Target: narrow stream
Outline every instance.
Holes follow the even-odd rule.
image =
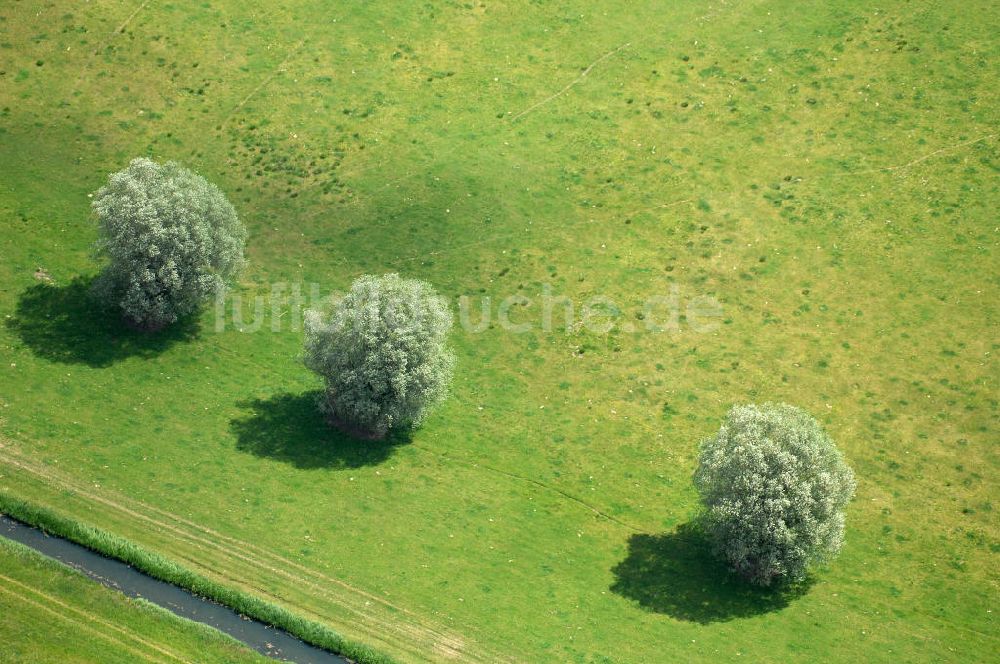
[[[16,541],[82,572],[95,581],[133,597],[141,597],[185,618],[206,624],[227,634],[257,651],[275,659],[296,662],[300,664],[347,664],[348,660],[308,644],[284,631],[242,616],[227,607],[197,596],[184,589],[148,576],[124,563],[103,556],[70,541],[48,535],[37,529],[0,514],[0,535]]]

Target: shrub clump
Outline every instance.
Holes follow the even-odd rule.
[[[95,284],[95,294],[108,306],[119,308],[130,325],[148,331],[158,330],[193,312],[242,268],[246,231],[235,210],[218,187],[175,162],[160,164],[145,158],[136,158],[125,169],[109,176],[108,183],[96,192],[93,203],[99,226],[99,238],[96,245],[97,254],[108,259],[108,264]]]
[[[843,545],[844,509],[855,491],[855,479],[844,458],[820,425],[803,410],[784,404],[734,406],[717,434],[703,443],[694,481],[703,505],[701,523],[717,555],[729,563],[735,572],[753,584],[766,586],[777,580],[801,581],[810,565],[830,560]]]
[[[456,360],[447,345],[447,336],[454,320],[446,302],[428,283],[400,278],[394,273],[381,276],[366,275],[356,280],[347,295],[327,312],[309,310],[305,317],[305,364],[324,379],[326,387],[320,406],[332,423],[353,434],[374,439],[382,438],[393,428],[419,425],[430,407],[445,398]]]

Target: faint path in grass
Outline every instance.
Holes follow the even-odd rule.
[[[106,642],[122,648],[140,661],[150,662],[171,661],[158,659],[106,633],[94,628],[91,624],[95,619],[91,617],[87,619],[77,619],[31,598],[17,593],[10,589],[0,585],[0,593],[7,593],[16,598],[22,607],[31,606],[53,616],[55,620],[64,622],[90,633]],[[1,580],[12,581],[8,578],[0,575]]]
[[[906,163],[893,166],[837,173],[822,174],[802,180],[806,184],[814,184],[828,178],[838,178],[858,175],[905,170],[943,153],[949,152],[995,138],[997,134],[989,134],[973,140],[943,147],[921,156]],[[394,264],[399,265],[434,256],[439,256],[487,245],[496,241],[513,237],[526,231],[518,229],[497,234],[472,242],[449,246],[434,251],[417,253],[411,256],[394,259]],[[684,204],[693,204],[693,197],[618,213],[617,217],[626,217],[640,213],[669,208]],[[574,229],[587,225],[609,223],[608,219],[593,219],[574,225]],[[702,197],[731,193],[732,188],[724,191],[702,192]],[[350,278],[359,276],[366,271],[362,270],[346,277]],[[541,231],[545,228],[540,225],[532,228],[532,230]]]
[[[216,561],[220,555],[233,557],[257,569],[265,569],[317,592],[317,596],[328,600],[362,620],[378,623],[378,632],[385,634],[397,633],[410,642],[453,652],[457,656],[472,657],[471,653],[463,649],[465,642],[462,638],[448,636],[427,628],[420,629],[397,620],[381,620],[368,611],[357,608],[328,593],[319,584],[275,566],[273,564],[285,565],[303,570],[326,582],[335,584],[365,597],[364,606],[374,602],[411,616],[417,615],[381,598],[356,588],[344,582],[298,564],[279,555],[238,539],[227,536],[178,516],[140,501],[129,499],[129,503],[193,528],[247,550],[256,550],[278,562],[270,564],[249,554],[239,552],[176,526],[126,507],[121,503],[93,492],[65,476],[26,462],[5,458],[6,462],[39,477],[48,482],[71,490],[75,493],[132,517],[147,522],[194,546],[211,554]],[[288,601],[263,588],[249,583],[244,577],[234,576],[232,572],[209,567],[203,560],[181,556],[194,565],[210,569],[230,581],[252,587],[254,591],[279,601]],[[311,611],[315,615],[327,620],[331,617]],[[433,638],[428,639],[428,634],[434,634]]]
[[[958,143],[940,148],[906,163],[898,165],[868,169],[848,171],[843,173],[833,174],[832,177],[844,177],[885,172],[892,172],[907,169],[920,163],[930,159],[940,154],[953,151],[995,138],[996,134],[988,134],[972,140]]]
[[[140,514],[113,500],[97,496],[82,484],[47,468],[33,468],[26,460],[13,458],[11,448],[0,443],[0,460],[37,475],[60,488],[80,495],[151,523],[191,541],[205,543],[195,546],[204,550],[215,549],[213,561],[218,562],[222,557],[234,554],[226,545],[187,532],[157,519]],[[403,613],[415,616],[412,612],[395,606],[383,599],[355,588],[346,583],[247,542],[228,536],[136,499],[129,497],[128,504],[160,514],[178,523],[187,525],[208,535],[248,549],[256,550],[289,567],[299,569],[312,576],[353,590],[381,604],[391,606]],[[519,660],[508,652],[503,655],[492,653],[474,654],[459,637],[456,644],[466,646],[453,648],[443,641],[432,647],[440,654],[447,653],[464,661],[515,662]],[[245,560],[255,568],[272,570],[311,589],[318,591],[321,596],[338,604],[337,599],[324,592],[322,588],[312,581],[289,572],[282,572],[257,559],[247,556],[236,556]],[[996,636],[950,622],[922,611],[913,610],[916,614],[944,625],[959,627],[968,633],[1000,641]],[[362,617],[381,624],[386,631],[407,634],[398,620],[381,622],[378,617],[362,613]],[[214,572],[237,584],[248,585],[246,578],[233,576],[232,572]],[[288,598],[277,597],[266,590],[255,587],[258,592],[279,601],[290,602]],[[915,638],[921,638],[922,634],[899,625],[901,629]],[[187,558],[193,565],[208,568],[204,560]],[[314,610],[298,607],[322,619],[331,620]],[[620,521],[614,521],[635,532],[643,532]],[[414,639],[427,632],[409,630]],[[355,613],[359,612],[341,604],[340,606]],[[469,624],[462,628],[478,629]],[[513,475],[504,471],[498,471],[505,475]],[[425,652],[417,652],[426,657]]]
[[[641,528],[632,525],[604,511],[582,499],[557,487],[548,484],[539,480],[470,460],[460,458],[431,450],[423,446],[410,442],[409,445],[416,449],[447,459],[459,462],[474,468],[480,468],[524,482],[529,483],[559,495],[583,507],[597,515],[635,532],[641,532]],[[220,346],[216,349],[230,354],[237,359],[253,365],[264,373],[273,375],[276,379],[280,378],[277,372],[271,367],[240,356],[229,349]],[[656,207],[666,207],[691,202],[686,199]]]
[[[426,453],[436,455],[444,459],[461,463],[472,468],[479,468],[533,485],[558,495],[583,507],[602,518],[613,522],[635,532],[642,532],[641,528],[632,525],[602,510],[579,497],[559,488],[539,480],[508,471],[475,461],[458,457],[435,451],[421,445],[410,442],[409,445]],[[272,374],[278,379],[278,374],[270,367],[245,358],[239,358],[244,361],[254,365],[263,372]],[[234,352],[220,347],[219,349],[238,357]],[[674,203],[675,204],[690,202],[685,200]]]
[[[513,116],[510,120],[511,125],[523,117],[563,95],[586,78],[597,65],[614,55],[633,45],[633,41],[627,41],[616,48],[612,49],[594,61],[583,70],[579,76],[557,92],[545,98]],[[700,16],[694,19],[691,23],[703,23],[716,17],[728,9],[726,1],[720,0],[720,7]],[[646,35],[634,43],[638,44],[649,41],[654,35]]]
[[[375,623],[376,630],[372,634],[397,634],[408,644],[414,644],[469,661],[514,661],[509,654],[505,656],[483,650],[442,626],[433,624],[421,615],[378,596],[256,545],[224,534],[157,507],[132,498],[118,500],[97,493],[88,486],[50,467],[30,462],[8,446],[0,445],[0,461],[40,478],[45,482],[70,491],[128,516],[155,526],[188,543],[211,554],[214,560],[224,557],[231,557],[254,568],[266,570],[315,592],[313,596],[324,599],[370,624]],[[361,598],[355,605],[325,589],[324,584],[333,584]],[[384,617],[373,614],[370,607],[373,603],[393,612],[407,616],[408,620],[400,620],[398,615]],[[215,569],[215,573],[242,585],[248,585],[248,579]],[[255,591],[280,601],[289,602],[287,597],[279,597],[258,586],[253,586]],[[207,567],[204,561],[186,558],[195,565]],[[332,619],[313,610],[305,609],[325,620]],[[426,650],[418,650],[417,654],[426,655]]]
[[[74,97],[78,92],[81,84],[87,72],[90,68],[93,62],[94,57],[99,56],[115,37],[123,33],[126,27],[136,18],[139,13],[149,5],[152,0],[144,0],[110,33],[103,39],[99,43],[92,53],[92,55],[87,61],[75,82],[72,90]]]
[[[4,583],[0,585],[0,592],[7,592],[17,597],[21,601],[26,602],[95,634],[100,637],[123,647],[147,661],[161,661],[138,649],[131,645],[93,627],[93,623],[97,623],[126,637],[142,644],[156,651],[174,661],[191,662],[174,653],[110,622],[104,620],[90,613],[85,612],[63,602],[59,599],[0,573],[0,578]],[[18,586],[21,590],[36,596],[34,600],[26,594],[19,594],[12,589],[11,585]],[[41,602],[60,607],[65,614]]]
[[[280,74],[284,71],[285,66],[304,48],[309,39],[302,39],[286,56],[283,60],[279,63],[237,104],[233,108],[226,116],[220,125],[221,127],[225,127],[234,114],[238,112],[255,96],[266,86]]]
[[[631,42],[626,42],[604,54],[585,68],[579,76],[557,92],[531,106],[512,117],[508,123],[513,123],[535,110],[559,97],[581,82],[600,63],[619,52],[630,46]],[[355,177],[386,165],[389,161],[381,161],[346,173],[346,176]],[[425,174],[424,170],[414,170],[414,171],[385,183],[384,187],[396,185],[417,176]],[[439,160],[444,156],[449,156],[460,150],[466,149],[465,144],[459,143],[442,155],[436,155]],[[499,127],[501,130],[507,128],[510,124]]]
[[[511,123],[515,122],[526,115],[561,96],[583,80],[598,64],[628,47],[631,43],[627,42],[609,51],[600,57],[585,68],[579,76],[557,92],[527,108],[511,118]]]
[[[132,21],[152,0],[145,0],[116,28],[113,34],[121,34],[124,30]]]
[[[637,39],[628,41],[616,48],[609,51],[593,62],[575,79],[561,90],[545,99],[520,112],[509,120],[492,127],[495,131],[500,132],[508,130],[513,127],[513,123],[529,113],[559,97],[579,83],[588,75],[595,66],[615,54],[627,48],[634,48],[652,39],[655,35],[647,35]],[[350,170],[341,170],[341,176],[355,178],[368,172],[382,168],[393,162],[390,158]],[[719,7],[689,21],[693,24],[702,24],[711,20],[728,11],[730,7],[725,0],[720,0]],[[428,171],[417,168],[406,174],[385,182],[381,187],[386,188],[398,185],[413,178],[425,175]],[[452,148],[436,155],[436,160],[440,161],[455,154],[461,150],[467,149],[467,145],[457,141]],[[486,130],[487,126],[483,125],[475,128],[477,132]]]
[[[422,446],[414,444],[413,447],[430,454],[435,454],[443,459],[460,463],[472,468],[480,468],[539,487],[547,491],[553,492],[585,508],[600,517],[613,522],[635,532],[643,532],[641,529],[597,508],[586,501],[563,490],[539,480],[508,471],[478,462],[434,451]]]

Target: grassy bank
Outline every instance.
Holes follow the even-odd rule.
[[[179,617],[142,599],[128,599],[113,590],[102,587],[73,570],[15,542],[0,538],[0,609],[0,657],[6,662],[98,661],[109,664],[151,661],[203,662],[207,664],[252,663],[260,664],[269,660],[214,629]]]
[[[76,522],[49,510],[32,505],[0,491],[0,512],[28,524],[35,526],[52,535],[72,541],[103,555],[122,561],[152,577],[186,589],[198,595],[218,602],[233,609],[242,615],[255,619],[291,633],[306,642],[347,657],[358,664],[391,664],[392,659],[363,645],[348,641],[328,627],[299,617],[283,608],[247,594],[223,586],[113,534]]]

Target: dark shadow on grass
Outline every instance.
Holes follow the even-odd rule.
[[[95,301],[90,294],[94,277],[78,277],[67,285],[40,283],[27,288],[19,297],[13,317],[6,320],[5,324],[36,356],[55,362],[81,364],[101,368],[130,357],[154,357],[174,344],[196,337],[200,322],[194,317],[184,319],[159,332],[141,332],[128,327],[118,312],[110,311]]]
[[[809,590],[813,582],[809,580],[796,584],[775,585],[769,588],[757,588],[744,582],[730,572],[725,565],[711,556],[709,547],[692,524],[684,524],[672,533],[658,535],[638,534],[629,537],[627,557],[612,570],[615,580],[611,587],[612,592],[635,601],[647,611],[666,614],[676,619],[704,624],[754,616],[782,609]]]
[[[230,426],[237,438],[237,449],[261,457],[276,459],[303,469],[321,468],[344,469],[376,465],[386,461],[400,445],[410,442],[409,431],[391,432],[384,440],[367,440],[353,437],[330,425],[318,408],[319,390],[301,394],[285,393],[268,398],[241,402],[236,404],[250,412],[246,416],[232,420]]]

